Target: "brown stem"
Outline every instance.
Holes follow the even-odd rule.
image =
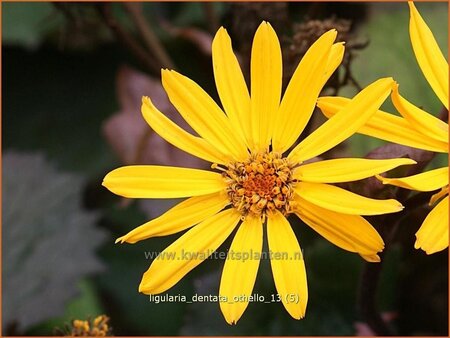
[[[440,119],[445,122],[448,123],[449,121],[449,114],[448,114],[449,112],[447,108],[446,107],[442,107],[442,108],[439,114],[439,119]]]
[[[160,63],[160,67],[173,69],[174,65],[170,57],[154,32],[151,28],[142,12],[142,4],[134,2],[124,2],[123,5],[132,18],[137,29],[142,37],[148,48],[153,54]]]
[[[363,319],[376,334],[381,336],[392,335],[391,329],[382,318],[377,308],[376,297],[382,270],[383,259],[396,233],[402,218],[395,214],[391,214],[373,218],[371,222],[385,242],[385,250],[379,254],[381,261],[380,263],[366,263],[363,268],[358,293],[358,310]],[[411,191],[406,189],[398,188],[396,195],[396,199],[402,203],[408,209],[413,208],[417,206],[422,205],[428,201],[432,194],[428,192],[416,194],[409,198]],[[430,162],[433,157],[431,155],[427,160],[411,169],[407,176],[416,174],[422,171],[425,166]]]
[[[386,336],[392,334],[390,329],[386,324],[377,310],[376,298],[375,296],[378,289],[384,254],[380,253],[381,263],[367,263],[364,265],[360,281],[360,286],[358,292],[358,298],[357,302],[358,306],[358,311],[364,320],[374,332],[378,336]]]
[[[100,15],[103,19],[105,23],[111,31],[116,37],[142,64],[151,72],[155,74],[159,74],[160,70],[157,63],[133,38],[118,22],[114,17],[112,13],[111,7],[111,3],[102,3],[97,6],[98,11]]]
[[[392,330],[383,319],[377,308],[376,295],[377,295],[384,258],[389,247],[398,229],[400,223],[403,218],[398,215],[390,214],[383,217],[372,218],[371,223],[381,235],[385,243],[386,249],[379,254],[381,261],[380,263],[371,263],[367,262],[364,266],[361,276],[358,293],[357,302],[358,311],[361,316],[377,336],[382,336],[393,335]],[[407,198],[409,191],[405,189],[401,189],[397,194],[397,199],[408,209],[416,207],[425,204],[431,198],[432,192],[419,193]]]

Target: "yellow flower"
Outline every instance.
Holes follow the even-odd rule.
[[[218,30],[212,45],[215,82],[224,111],[195,82],[174,71],[162,70],[162,82],[171,102],[199,136],[195,136],[183,130],[162,114],[147,97],[143,98],[142,113],[152,129],[175,146],[193,155],[213,163],[213,171],[163,166],[128,166],[116,169],[105,176],[103,185],[116,194],[131,198],[173,198],[190,197],[157,218],[135,229],[116,241],[132,243],[151,237],[168,235],[191,228],[157,257],[142,278],[139,291],[146,294],[156,294],[166,291],[215,251],[237,227],[236,233],[224,265],[219,291],[221,308],[227,323],[236,323],[248,305],[256,277],[262,250],[264,223],[266,228],[273,275],[277,291],[283,304],[292,317],[299,319],[305,316],[308,293],[305,267],[299,244],[287,219],[288,214],[295,214],[329,241],[346,250],[357,253],[369,261],[379,261],[378,253],[385,245],[376,230],[360,215],[375,215],[400,211],[404,207],[395,200],[377,200],[364,197],[330,184],[358,180],[381,173],[401,165],[416,163],[409,159],[369,160],[363,159],[336,159],[310,163],[304,162],[331,149],[357,131],[390,94],[393,78],[380,79],[359,93],[349,105],[297,145],[287,156],[282,156],[294,143],[309,120],[322,87],[343,59],[344,43],[334,43],[338,32],[331,30],[321,36],[311,47],[300,62],[282,98],[282,57],[278,39],[270,24],[263,22],[255,33],[251,58],[251,89],[250,94],[237,59],[233,53],[230,37],[223,27]]]
[[[70,332],[65,336],[83,336],[98,337],[111,336],[112,330],[108,323],[110,319],[104,315],[98,315],[95,319],[91,320],[73,320],[71,325]]]
[[[449,139],[448,124],[417,107],[405,99],[399,94],[398,85],[394,84],[391,97],[394,105],[403,117],[398,117],[379,110],[358,132],[408,146],[441,153],[448,153]],[[442,189],[430,199],[430,205],[435,205],[416,234],[415,248],[424,250],[428,255],[443,250],[448,247],[449,208],[448,191],[449,177],[448,166],[408,177],[388,179],[380,176],[379,179],[386,184],[390,184],[417,191],[432,191]],[[449,100],[448,65],[431,31],[417,10],[413,2],[408,2],[410,9],[410,38],[417,61],[425,77],[438,98],[447,109]],[[334,97],[323,97],[318,100],[318,106],[326,116],[331,117],[348,103],[349,99]]]

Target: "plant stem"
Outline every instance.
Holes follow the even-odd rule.
[[[376,229],[385,242],[385,250],[379,254],[381,261],[380,263],[365,263],[360,280],[360,284],[357,301],[358,310],[363,319],[376,334],[381,336],[392,335],[391,329],[382,318],[377,308],[376,299],[381,274],[383,265],[383,260],[388,250],[403,217],[395,214],[389,214],[371,218],[371,223]],[[420,193],[409,197],[411,191],[403,188],[398,188],[394,197],[399,201],[409,210],[414,208],[427,202],[431,196],[431,193]],[[407,176],[414,175],[420,173],[433,158],[435,153],[431,153],[426,159],[409,170]]]
[[[99,4],[97,8],[100,15],[103,19],[105,23],[120,42],[147,68],[147,70],[156,75],[160,73],[160,68],[153,58],[148,54],[146,50],[141,47],[133,38],[119,23],[114,17],[111,10],[111,3],[103,3]]]
[[[375,298],[378,289],[384,255],[383,253],[380,253],[381,263],[367,263],[364,265],[360,281],[360,286],[358,292],[358,298],[357,302],[358,306],[358,311],[364,320],[369,326],[374,331],[375,335],[384,336],[390,335],[392,334],[390,329],[377,310]]]
[[[160,63],[161,67],[173,69],[174,65],[170,57],[154,32],[151,28],[142,12],[142,4],[134,2],[124,2],[123,5],[132,18],[135,25],[142,37],[148,48],[153,54]]]

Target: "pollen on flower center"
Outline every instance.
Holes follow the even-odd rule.
[[[277,209],[285,215],[291,212],[293,204],[293,188],[295,181],[292,177],[292,172],[293,166],[286,158],[282,158],[280,154],[270,152],[261,154],[253,155],[245,162],[235,162],[231,163],[225,168],[221,168],[223,176],[227,184],[227,192],[233,206],[244,215],[251,214],[264,216],[269,212]],[[219,168],[217,165],[213,165],[214,168]]]

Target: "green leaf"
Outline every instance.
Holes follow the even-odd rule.
[[[10,44],[19,45],[30,48],[36,48],[42,42],[44,38],[51,30],[56,28],[61,21],[61,18],[50,3],[4,3],[2,6],[2,17],[3,21],[2,32],[2,40],[4,44]]]
[[[105,233],[94,226],[98,215],[84,210],[80,207],[81,195],[84,179],[77,175],[60,172],[47,162],[43,156],[38,154],[23,154],[8,152],[3,155],[3,272],[3,321],[4,327],[15,324],[18,329],[24,329],[49,318],[61,316],[64,312],[65,305],[79,293],[78,282],[87,275],[101,271],[103,266],[95,255],[95,250],[105,238]]]

